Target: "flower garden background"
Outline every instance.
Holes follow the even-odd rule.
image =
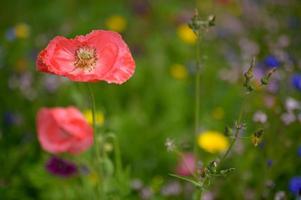
[[[3,0],[0,10],[0,103],[0,199],[56,199],[155,199],[226,199],[301,199],[301,63],[300,56],[301,4],[296,0],[266,0],[260,1],[213,0],[191,1],[169,0],[83,1],[63,1]],[[73,65],[68,68],[68,59],[73,59]]]

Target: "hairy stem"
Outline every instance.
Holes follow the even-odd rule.
[[[195,50],[196,56],[196,67],[195,86],[195,125],[193,141],[194,147],[194,154],[196,162],[197,164],[198,160],[198,154],[199,156],[198,146],[198,136],[199,132],[200,114],[200,91],[201,71],[201,66],[200,47],[200,33],[199,30],[196,34],[197,39],[196,44],[196,52]],[[201,188],[196,188],[194,195],[194,199],[196,200],[200,200],[202,196],[202,192]]]
[[[238,119],[236,123],[238,123],[235,126],[235,130],[234,137],[231,142],[226,152],[220,160],[220,163],[222,163],[227,157],[230,153],[236,142],[239,137],[239,134],[242,127],[238,127],[236,126],[241,126],[242,117],[243,117],[244,108],[244,104],[245,96],[243,98],[242,105],[240,110]]]
[[[194,153],[196,158],[198,157],[198,153],[197,138],[199,129],[200,115],[199,117],[200,111],[200,85],[201,67],[200,48],[200,35],[198,32],[197,36],[196,53],[196,68],[195,87],[195,123],[194,138],[193,136],[194,142]]]

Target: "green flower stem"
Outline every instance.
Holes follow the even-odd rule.
[[[116,168],[116,174],[118,178],[121,175],[122,171],[122,165],[120,149],[118,138],[113,134],[109,134],[107,137],[112,139],[114,147],[114,160]]]
[[[88,84],[89,98],[90,96],[91,106],[92,116],[92,120],[94,135],[95,140],[94,141],[95,148],[95,152],[97,160],[99,160],[100,156],[99,155],[100,151],[98,138],[97,135],[96,118],[96,108],[94,94],[92,88],[90,84]]]
[[[101,137],[99,142],[98,138],[100,138],[97,136],[96,117],[96,108],[94,94],[92,88],[90,84],[86,84],[88,85],[88,90],[91,104],[92,118],[93,125],[94,139],[94,147],[95,153],[96,167],[97,173],[102,182],[104,177],[103,174],[103,170],[101,161],[100,146],[101,141],[102,143],[102,139]],[[102,197],[104,195],[103,186],[102,188],[103,183],[101,183],[98,188],[100,196]],[[92,158],[93,159],[94,155]]]

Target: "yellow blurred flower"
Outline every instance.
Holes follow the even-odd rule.
[[[96,125],[101,126],[104,124],[104,114],[101,112],[97,112],[95,113],[96,121]],[[86,110],[83,112],[85,119],[86,117],[87,122],[92,125],[93,123],[93,119],[91,110]]]
[[[203,131],[205,132],[201,132],[198,137],[198,145],[202,148],[208,152],[213,153],[223,152],[229,147],[229,143],[228,138],[221,133],[216,131]]]
[[[30,29],[28,25],[24,23],[21,23],[17,24],[14,28],[15,34],[17,38],[21,38],[23,39],[28,37],[30,33]]]
[[[93,186],[97,185],[99,182],[99,177],[96,172],[91,172],[88,177],[90,182]]]
[[[184,65],[178,64],[173,64],[170,69],[170,73],[173,78],[180,80],[186,79],[188,77],[188,73],[187,69]]]
[[[119,15],[114,15],[106,19],[105,24],[108,29],[119,32],[123,32],[125,29],[127,25],[127,22],[125,18]]]
[[[212,112],[212,117],[217,120],[219,120],[223,119],[224,115],[224,109],[221,107],[216,107]]]
[[[193,31],[189,28],[187,24],[183,24],[178,27],[177,32],[179,38],[186,43],[191,44],[195,44],[197,39],[197,38]]]

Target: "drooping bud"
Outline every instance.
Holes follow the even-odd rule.
[[[205,178],[207,174],[208,171],[207,168],[203,167],[201,167],[197,169],[197,173],[200,177],[201,178]]]
[[[228,126],[226,126],[224,132],[225,136],[231,136],[232,134],[232,129]]]

